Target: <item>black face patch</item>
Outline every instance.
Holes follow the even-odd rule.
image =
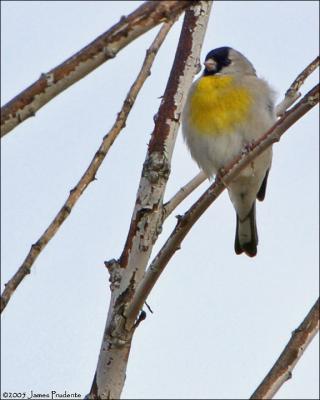
[[[211,75],[213,75],[220,71],[223,67],[228,66],[231,62],[229,58],[229,55],[230,47],[220,47],[209,52],[206,57],[205,60],[206,62],[209,58],[215,60],[217,64],[217,68],[214,70],[210,71],[205,68],[204,72],[204,76]]]

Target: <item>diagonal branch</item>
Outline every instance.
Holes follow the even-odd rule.
[[[227,166],[222,170],[221,174],[217,176],[214,182],[183,216],[179,218],[176,226],[164,245],[151,263],[133,298],[130,306],[126,312],[126,317],[130,318],[138,313],[161,274],[174,254],[180,247],[182,242],[194,224],[223,191],[228,184],[255,158],[274,143],[279,141],[284,132],[288,130],[293,124],[319,102],[319,84],[308,93],[293,108],[286,112],[284,116],[277,121],[272,128],[259,139],[253,143],[250,150],[245,150]]]
[[[284,98],[280,104],[276,108],[276,114],[281,117],[285,112],[301,95],[299,91],[300,88],[309,75],[319,66],[319,56],[317,56],[297,77],[293,82],[290,87],[287,91]]]
[[[180,188],[180,189],[169,201],[163,205],[163,219],[165,219],[169,217],[169,216],[178,205],[191,193],[207,179],[203,171],[200,171],[195,177],[190,180],[187,184]]]
[[[272,399],[283,384],[292,377],[292,371],[297,363],[312,340],[319,330],[319,299],[318,299],[298,328],[293,331],[292,336],[281,354],[271,369],[262,382],[249,399]]]
[[[85,47],[65,61],[47,73],[41,74],[40,78],[35,82],[2,107],[1,112],[1,137],[5,135],[26,119],[34,115],[43,106],[60,93],[102,64],[110,59],[115,57],[118,52],[135,39],[159,24],[165,21],[173,20],[195,1],[182,1],[149,1],[144,3],[133,12],[126,17],[121,17],[120,21]]]
[[[12,295],[25,276],[30,273],[31,268],[36,259],[47,244],[53,237],[67,217],[68,217],[77,201],[88,186],[95,178],[97,171],[102,163],[114,141],[125,126],[126,121],[138,94],[145,81],[150,74],[151,68],[156,55],[168,32],[175,21],[171,20],[163,25],[155,39],[148,50],[141,69],[135,81],[130,89],[114,124],[110,131],[105,135],[99,148],[95,154],[89,166],[77,184],[71,191],[66,201],[57,214],[51,223],[45,231],[31,248],[23,263],[6,285],[1,297],[1,307],[1,313],[6,306]]]
[[[291,85],[287,92],[287,93],[291,91],[297,92],[300,88],[309,75],[317,68],[319,67],[319,62],[320,60],[318,55],[304,70],[300,73]]]

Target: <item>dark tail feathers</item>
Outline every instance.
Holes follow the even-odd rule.
[[[256,218],[255,201],[250,211],[246,217],[242,220],[239,219],[238,214],[237,217],[236,229],[235,242],[235,250],[236,254],[240,254],[244,252],[244,253],[250,257],[254,257],[257,253],[258,236],[257,232],[256,223]]]

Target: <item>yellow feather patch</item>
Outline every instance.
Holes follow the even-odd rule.
[[[209,135],[217,135],[233,131],[237,125],[245,120],[250,109],[251,101],[250,93],[243,87],[234,84],[231,76],[203,76],[198,82],[191,96],[190,105],[190,123],[200,134]]]

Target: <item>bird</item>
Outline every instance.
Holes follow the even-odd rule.
[[[254,66],[242,53],[230,47],[225,46],[212,50],[205,56],[204,69],[200,77],[193,82],[187,95],[182,114],[182,130],[183,136],[192,157],[204,172],[208,179],[212,178],[246,148],[250,148],[253,142],[269,130],[276,120],[275,105],[275,91],[266,80],[257,76]],[[268,177],[272,161],[272,148],[269,147],[240,172],[227,186],[229,197],[236,212],[236,231],[234,245],[235,253],[253,257],[257,254],[258,236],[256,224],[256,198],[260,201],[264,200],[267,186]]]

